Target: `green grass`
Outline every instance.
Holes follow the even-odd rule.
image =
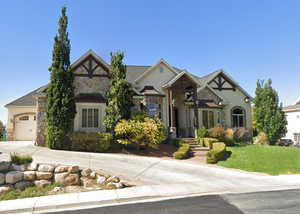
[[[19,190],[13,190],[5,194],[1,195],[0,196],[0,201],[3,200],[9,200],[25,198],[34,197],[44,196],[49,194],[49,190],[50,192],[54,187],[61,186],[63,186],[59,184],[55,183],[44,187],[38,187],[34,186],[32,187],[28,187],[24,190],[23,191]]]
[[[288,174],[300,174],[300,148],[292,147],[269,146],[249,145],[244,146],[236,147],[227,147],[227,151],[231,151],[231,156],[226,160],[218,162],[218,165],[229,168],[234,168],[254,172],[259,172],[266,173],[271,175]]]
[[[18,165],[29,163],[31,163],[33,159],[32,158],[31,156],[27,155],[21,155],[17,153],[12,153],[10,154],[11,162]]]

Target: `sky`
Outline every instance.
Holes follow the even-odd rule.
[[[72,47],[71,54],[72,62],[91,49],[109,63],[110,53],[120,50],[125,52],[124,63],[132,65],[152,65],[163,58],[171,65],[184,69],[199,76],[203,76],[218,69],[223,69],[228,73],[247,91],[254,97],[257,79],[272,79],[274,88],[278,91],[280,98],[284,105],[293,104],[300,98],[300,0],[294,0],[196,0],[175,1],[171,0],[109,0],[57,0],[53,1],[29,0],[1,1],[0,15],[0,120],[7,122],[7,110],[4,105],[47,83],[49,79],[48,67],[50,67],[53,42],[53,38],[57,32],[57,24],[62,6],[67,6],[69,19],[68,29]]]

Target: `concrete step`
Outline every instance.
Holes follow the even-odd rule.
[[[201,151],[208,152],[209,150],[209,148],[207,147],[191,147],[190,150],[193,151]]]

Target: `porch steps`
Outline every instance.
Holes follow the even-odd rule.
[[[197,139],[193,138],[182,138],[182,140],[186,141],[190,146],[190,148],[192,153],[199,151],[208,152],[209,150],[209,148],[208,147],[204,147],[198,144]]]

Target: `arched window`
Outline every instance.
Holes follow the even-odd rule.
[[[235,128],[245,127],[246,122],[246,118],[245,111],[242,107],[237,106],[233,108],[232,107],[231,113],[232,123],[232,127]]]

